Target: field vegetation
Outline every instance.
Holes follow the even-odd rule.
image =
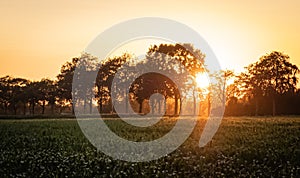
[[[300,117],[225,117],[222,121],[221,126],[211,142],[203,148],[198,147],[200,136],[206,121],[205,119],[200,119],[191,135],[184,144],[172,153],[160,159],[149,162],[137,163],[132,163],[113,159],[105,155],[92,146],[82,133],[75,119],[48,119],[0,120],[0,177],[73,177],[77,176],[98,177],[126,177],[130,176],[159,177],[253,177],[300,177]],[[145,130],[127,126],[121,121],[117,119],[106,119],[106,124],[119,135],[129,140],[144,141],[156,139],[169,131],[174,125],[176,119],[165,119],[155,126]]]

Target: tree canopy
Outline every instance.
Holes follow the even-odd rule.
[[[126,53],[99,62],[97,57],[84,53],[63,64],[56,80],[44,79],[37,81],[32,81],[22,78],[17,78],[6,76],[0,78],[0,114],[52,114],[66,112],[72,113],[74,104],[82,106],[82,112],[91,114],[95,112],[106,113],[115,113],[114,104],[124,105],[126,109],[121,112],[128,113],[128,108],[132,107],[134,112],[142,114],[150,112],[154,114],[164,112],[169,115],[177,115],[184,109],[183,102],[190,102],[186,108],[196,115],[197,98],[201,98],[201,108],[208,110],[219,108],[210,108],[211,102],[216,99],[226,107],[225,114],[230,115],[257,115],[300,114],[299,106],[300,102],[300,91],[297,87],[299,69],[296,65],[292,64],[288,55],[275,51],[262,56],[258,61],[246,66],[244,72],[237,74],[230,70],[223,70],[211,75],[217,82],[204,89],[197,87],[195,78],[197,74],[205,72],[205,55],[199,49],[195,49],[192,44],[162,44],[150,46],[144,59],[136,60],[135,55]],[[85,85],[72,91],[72,85],[76,67],[86,75],[75,75],[86,81],[90,77],[90,73],[97,73],[96,78],[87,91]],[[136,71],[150,71],[155,68],[163,73],[147,72],[141,75]],[[192,101],[184,101],[185,96],[192,96]],[[126,81],[132,81],[128,88],[125,87]],[[163,97],[149,97],[156,93]],[[235,78],[234,84],[230,82],[230,78]],[[201,94],[202,90],[208,92],[206,95]],[[211,93],[215,94],[216,98],[211,98]],[[118,83],[114,84],[116,78],[118,76]],[[172,79],[162,73],[168,74]],[[111,95],[115,92],[116,96]]]

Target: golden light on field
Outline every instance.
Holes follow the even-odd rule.
[[[210,83],[209,78],[206,73],[199,73],[197,74],[196,75],[196,84],[198,88],[205,88],[209,87]]]

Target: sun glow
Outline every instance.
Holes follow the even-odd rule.
[[[196,75],[196,83],[198,88],[206,88],[210,85],[210,81],[208,75],[205,73],[199,73],[197,74]]]

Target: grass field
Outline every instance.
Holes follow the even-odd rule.
[[[150,162],[136,163],[114,160],[95,149],[83,135],[75,119],[70,119],[0,120],[0,177],[76,177],[80,176],[93,177],[138,177],[233,177],[277,177],[281,176],[292,177],[300,177],[300,117],[260,117],[256,118],[248,117],[224,118],[218,131],[211,142],[202,149],[197,145],[206,120],[200,120],[188,140],[175,151],[167,156]],[[144,141],[156,138],[170,130],[174,124],[175,120],[167,120],[161,123],[147,131],[125,127],[121,121],[115,120],[107,120],[106,123],[121,136],[127,139],[138,141]]]

